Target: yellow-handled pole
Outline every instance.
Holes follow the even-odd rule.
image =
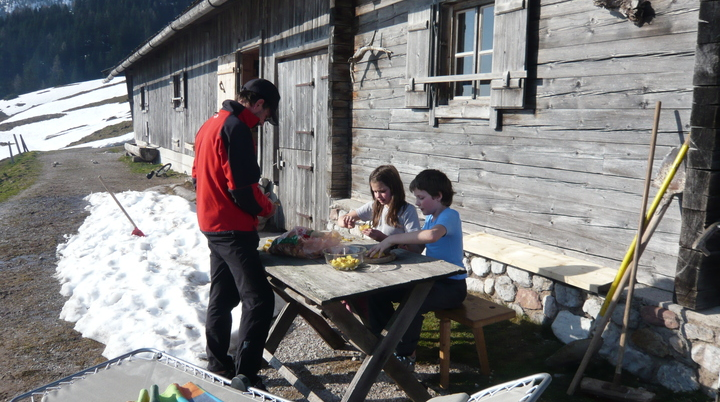
[[[690,135],[688,134],[684,143],[680,149],[667,175],[647,212],[644,225],[648,225],[647,224],[659,205],[685,156],[689,148],[690,140]],[[601,308],[599,315],[604,316],[610,301],[613,295],[617,290],[618,284],[629,264],[633,259],[635,248],[637,245],[637,234],[630,245],[623,260]]]

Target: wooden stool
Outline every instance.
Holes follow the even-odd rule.
[[[474,336],[475,344],[479,359],[482,374],[489,375],[490,371],[483,330],[483,326],[514,318],[516,314],[513,309],[492,302],[475,295],[468,294],[461,308],[434,311],[435,316],[440,320],[440,385],[444,390],[449,387],[450,350],[451,340],[451,321],[455,321],[472,329]]]

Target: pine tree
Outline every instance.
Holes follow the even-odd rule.
[[[0,14],[0,70],[0,98],[42,89],[49,85],[53,86],[94,79],[103,78],[103,70],[113,67],[144,41],[160,30],[187,8],[195,0],[74,0],[72,7],[61,4],[56,4],[34,8],[26,7],[19,8],[8,14]]]

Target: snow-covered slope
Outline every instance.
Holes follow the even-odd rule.
[[[0,134],[0,143],[13,143],[22,140],[30,151],[47,151],[63,148],[105,127],[131,120],[130,107],[125,97],[127,93],[124,76],[118,78],[104,85],[101,79],[46,89],[22,95],[10,100],[0,100],[0,111],[10,117],[0,123]],[[134,134],[130,133],[120,137],[82,146],[99,146],[103,144],[124,142],[132,139]],[[6,152],[0,147],[0,159],[7,157]],[[120,102],[114,101],[103,103],[118,98],[123,100]],[[11,123],[20,124],[11,128]]]

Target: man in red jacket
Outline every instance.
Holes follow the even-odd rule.
[[[208,370],[230,378],[245,376],[252,387],[265,388],[257,374],[261,366],[265,342],[272,321],[274,308],[274,295],[259,256],[258,216],[271,216],[276,208],[258,186],[260,176],[251,129],[267,121],[277,126],[277,112],[280,96],[275,84],[263,79],[253,79],[244,85],[237,100],[224,100],[222,109],[204,123],[197,133],[195,141],[195,155],[192,176],[196,184],[197,215],[200,229],[206,237],[211,254],[211,283],[206,322]],[[239,329],[239,342],[234,358],[228,355],[232,326],[231,310],[242,302],[242,313]]]

